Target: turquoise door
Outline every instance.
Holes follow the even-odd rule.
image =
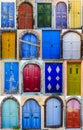
[[[2,128],[14,128],[12,127],[18,126],[18,103],[12,99],[8,99],[4,101],[2,105]]]

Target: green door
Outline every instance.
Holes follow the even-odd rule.
[[[38,22],[37,20],[38,27],[51,27],[51,15],[52,17],[51,13],[52,5],[49,3],[38,3]]]
[[[67,72],[67,95],[80,95],[81,93],[81,65],[78,61],[77,63],[71,62],[73,63],[68,63]]]

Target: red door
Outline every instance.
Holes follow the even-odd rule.
[[[33,9],[32,5],[31,5],[27,3],[23,3],[23,5],[22,3],[18,10],[18,28],[21,29],[32,29],[33,27]]]
[[[80,128],[80,104],[78,100],[76,99],[72,99],[68,101],[67,104],[67,109],[66,116],[67,120],[66,118],[66,124],[67,128]]]
[[[23,70],[23,82],[24,92],[40,92],[40,67],[38,65],[34,64],[29,64],[25,66]]]

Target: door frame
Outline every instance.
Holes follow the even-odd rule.
[[[47,98],[44,102],[44,127],[47,128],[57,128],[62,127],[63,123],[63,102],[61,98],[57,96],[51,96]],[[51,99],[54,98],[58,100],[59,100],[59,101],[61,104],[61,124],[58,126],[46,126],[46,104],[49,99]]]
[[[38,101],[34,98],[32,98],[32,97],[27,99],[23,102],[22,109],[22,113],[21,118],[23,115],[23,107],[26,103],[28,101],[32,100],[36,102],[40,109],[40,129],[41,127],[41,110],[42,110],[40,105]],[[31,128],[29,129],[33,129],[35,128]]]
[[[19,88],[21,93],[23,94],[27,93],[25,94],[31,95],[31,94],[33,95],[36,94],[34,95],[38,94],[42,94],[43,92],[43,81],[42,76],[43,74],[42,69],[43,69],[42,65],[42,61],[41,60],[39,61],[35,60],[32,60],[28,61],[21,61],[19,66],[20,74],[19,81],[19,85],[22,87]],[[34,92],[36,93],[32,92],[23,92],[23,70],[26,65],[28,65],[29,64],[35,64],[39,66],[40,68],[40,92]]]
[[[18,100],[16,100],[18,99],[12,96],[8,96],[10,97],[6,97],[2,100],[0,108],[2,109],[0,109],[1,115],[1,120],[0,118],[1,126],[2,129],[2,111],[3,103],[9,99],[11,99],[15,101],[18,105],[18,125],[20,128],[20,104]]]
[[[66,119],[67,119],[67,103],[72,100],[73,100],[73,99],[78,101],[80,105],[80,127],[82,123],[81,122],[81,102],[79,98],[77,97],[71,97],[73,98],[69,97],[66,101],[66,113],[65,111]],[[67,129],[67,125],[66,123],[66,127]],[[75,129],[74,127],[73,129]],[[67,121],[68,120],[66,120],[66,121]],[[70,127],[70,129],[71,129],[71,128]]]
[[[61,58],[63,58],[63,38],[65,34],[70,33],[75,33],[79,35],[80,37],[81,46],[79,47],[81,47],[80,50],[81,51],[80,54],[80,58],[83,57],[83,45],[82,34],[78,31],[73,30],[70,30],[62,32],[61,37]]]
[[[37,30],[33,31],[35,30],[28,30],[30,31],[24,30],[26,31],[22,30],[24,31],[18,31],[19,37],[18,35],[18,40],[19,44],[17,48],[18,48],[19,52],[18,51],[19,54],[18,55],[19,59],[22,59],[22,42],[20,41],[25,34],[33,34],[38,40],[38,44],[37,45],[39,46],[37,50],[38,50],[37,54],[37,58],[40,57],[41,53],[40,55],[40,43],[41,43],[40,39],[40,35]],[[31,59],[30,57],[29,59]],[[27,59],[27,58],[26,57],[26,59]]]
[[[65,19],[67,19],[66,24],[67,22],[67,28],[68,26],[68,8],[67,3],[68,2],[64,1],[60,0],[62,1],[55,2],[54,13],[54,24],[56,29],[56,12],[57,4],[61,3],[65,4],[65,5],[67,9],[66,12],[67,10],[66,14],[67,18]],[[66,27],[65,29],[67,29]]]

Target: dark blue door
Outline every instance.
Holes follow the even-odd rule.
[[[49,92],[54,93],[62,93],[62,63],[46,63],[45,68],[45,92],[47,93],[51,93]]]
[[[22,128],[27,129],[31,129],[29,128],[36,129],[37,129],[41,127],[40,123],[41,124],[40,122],[41,112],[39,104],[34,100],[31,99],[26,102],[25,103],[22,110]]]
[[[65,3],[61,2],[59,2],[56,6],[56,28],[64,28],[62,29],[67,28],[67,7]]]
[[[17,62],[6,62],[4,67],[5,71],[4,73],[5,79],[4,78],[5,82],[4,80],[5,85],[4,88],[6,90],[3,90],[7,93],[14,93],[18,92],[18,87],[19,83],[18,85],[19,80],[18,82],[19,78],[19,67]]]
[[[14,15],[15,9],[14,5],[15,6],[14,2],[2,2],[1,5],[1,27],[14,27],[15,25],[15,16]]]
[[[60,57],[60,31],[58,30],[43,30],[42,33],[42,55],[43,59],[59,59]]]
[[[29,33],[25,34],[22,38],[22,58],[26,58],[24,59],[28,58],[32,58],[37,57],[38,52],[37,54],[38,46],[37,48],[38,41],[37,37],[33,34],[27,34]]]

